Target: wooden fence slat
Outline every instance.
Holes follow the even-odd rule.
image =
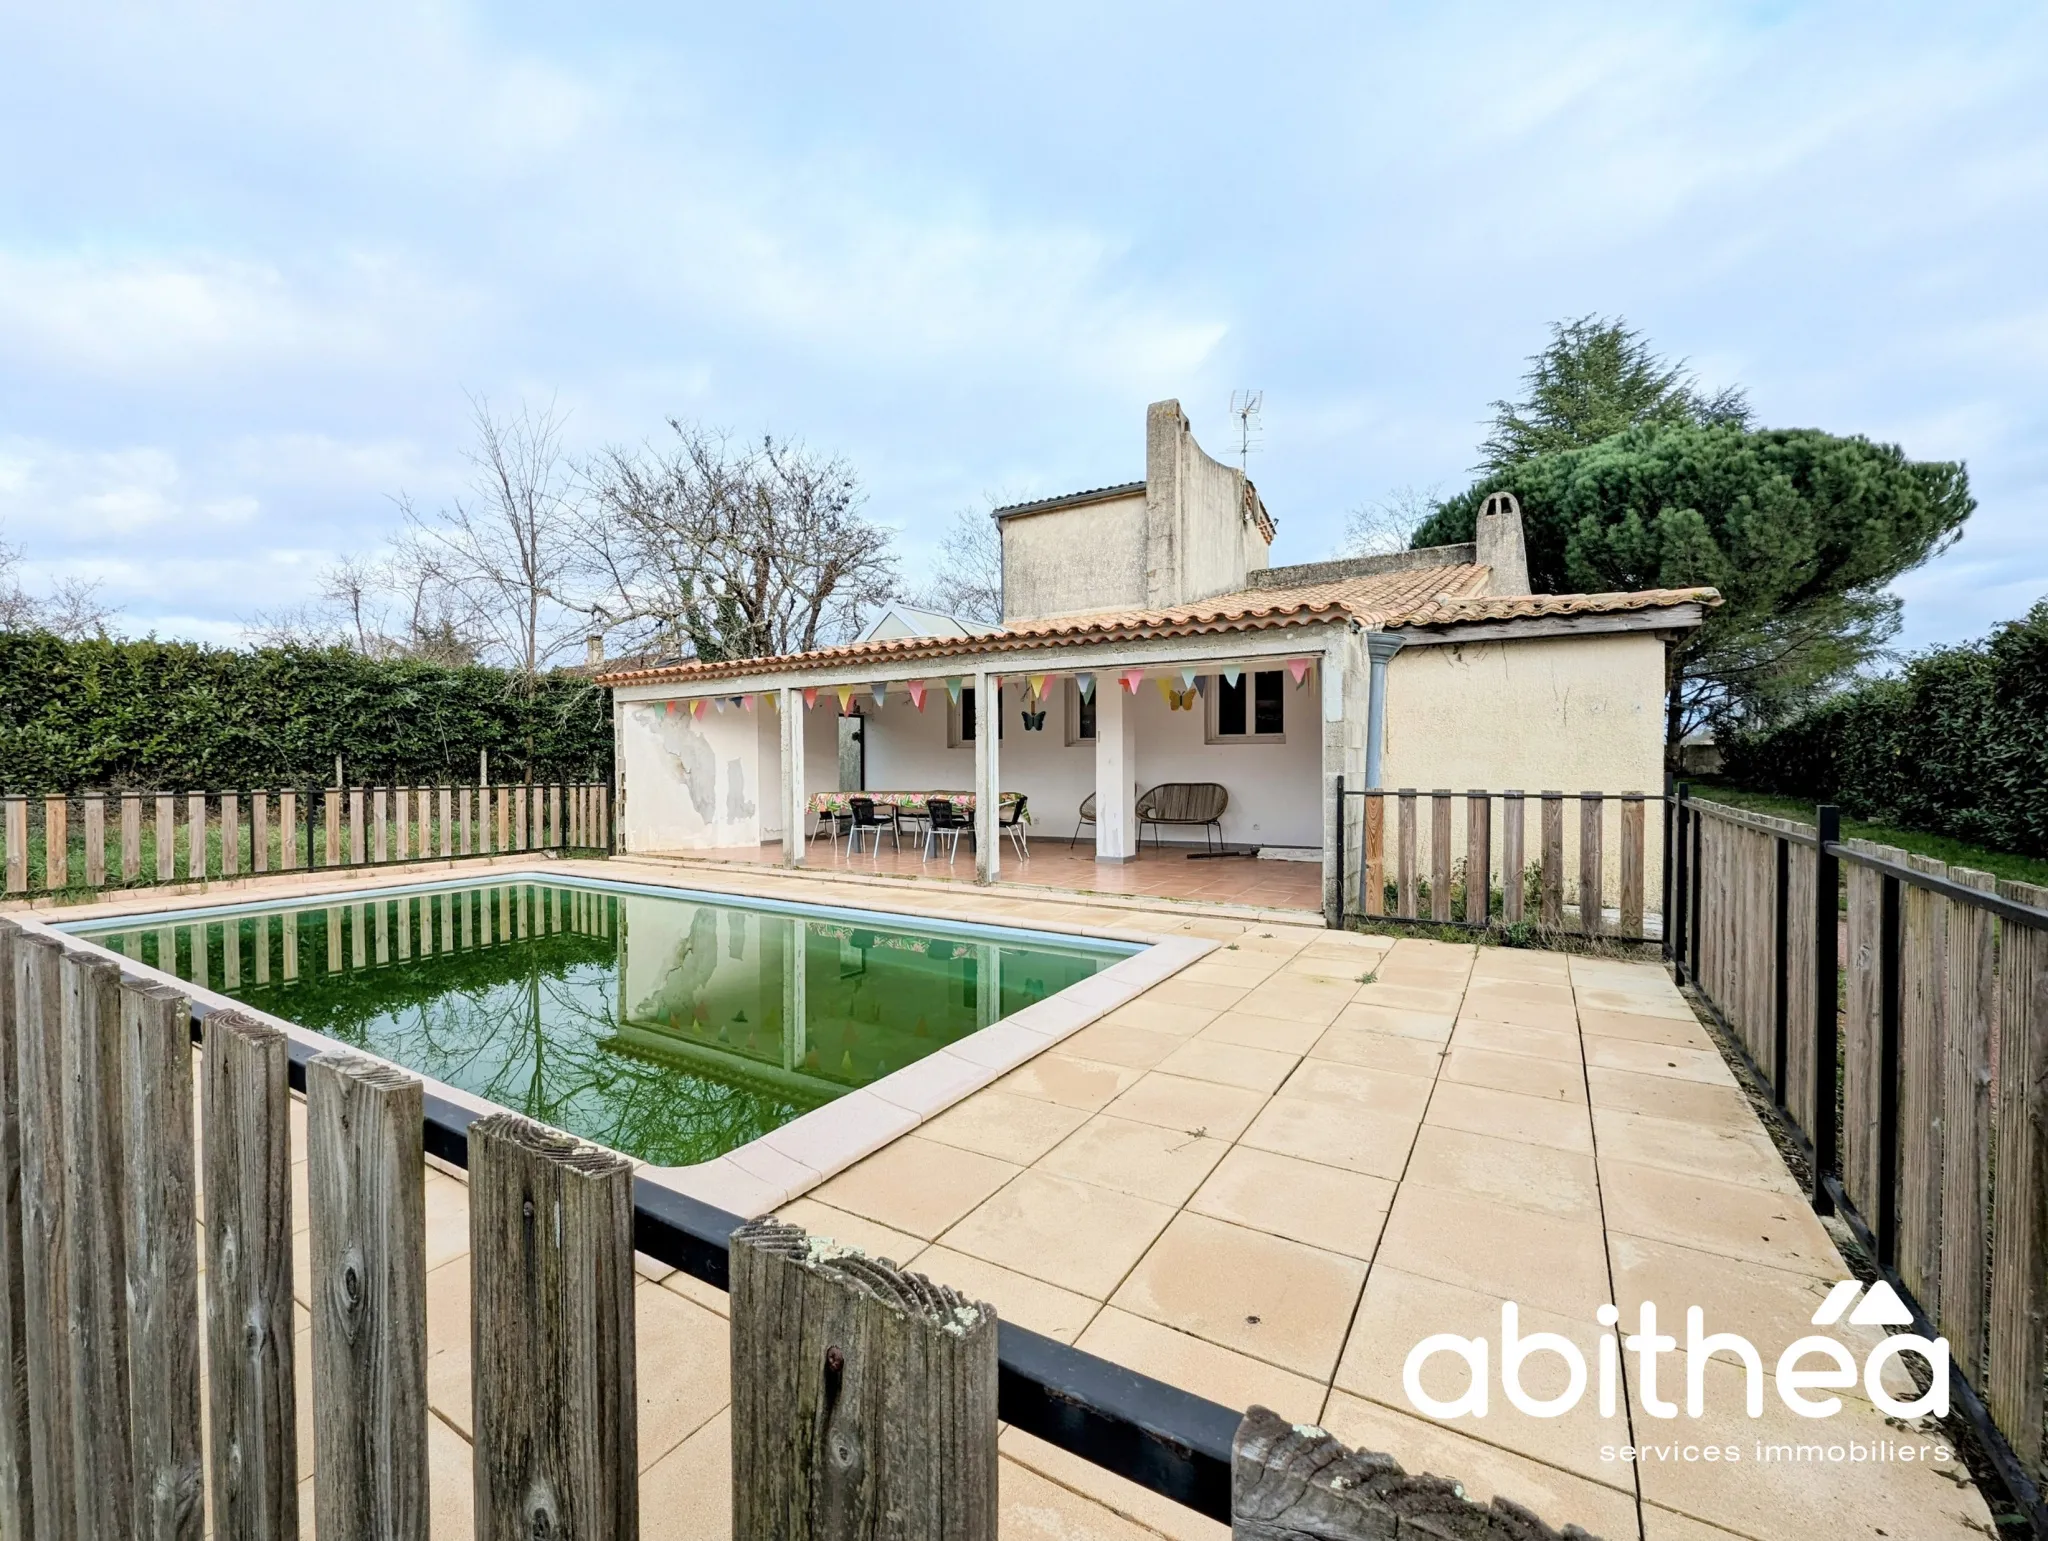
[[[2048,1472],[2048,1457],[2043,1448],[2044,1409],[2043,1380],[2048,1371],[2048,930],[2001,922],[1998,961],[1998,1097],[1995,1190],[1992,1206],[1991,1278],[1986,1400],[1994,1419],[2027,1470],[2038,1479]],[[1997,891],[2008,900],[2048,909],[2048,888],[2001,881]]]
[[[423,1541],[428,1533],[424,1168],[421,1082],[394,1069],[348,1052],[328,1052],[312,1060],[307,1072],[308,1169],[310,1220],[316,1534],[324,1538],[376,1537],[381,1541]]]
[[[155,857],[157,881],[161,884],[174,883],[176,875],[176,833],[175,800],[171,794],[158,794],[155,798]]]
[[[35,1534],[31,1453],[32,1432],[26,1376],[26,1337],[30,1327],[25,1299],[25,1266],[21,1156],[21,1103],[17,1044],[26,1026],[17,1005],[16,979],[23,934],[15,923],[0,916],[0,1536],[27,1538]]]
[[[1397,793],[1398,845],[1397,859],[1398,865],[1397,916],[1404,918],[1415,918],[1417,914],[1417,816],[1416,793],[1411,789],[1403,789]]]
[[[57,891],[69,888],[69,855],[68,798],[57,796],[44,799],[45,841],[45,872],[43,886],[46,890]]]
[[[997,1318],[994,1310],[951,1289],[848,1249],[813,1249],[803,1229],[770,1219],[749,1223],[731,1237],[733,1541],[774,1541],[793,1536],[838,1541],[886,1533],[903,1541],[994,1541],[997,1534]]]
[[[1818,852],[1794,842],[1788,846],[1789,887],[1787,965],[1787,1104],[1799,1125],[1811,1137],[1817,1126],[1817,1024],[1814,993],[1816,986],[1815,919]],[[1824,940],[1831,949],[1839,946],[1838,926],[1831,925]],[[1835,1116],[1831,1107],[1825,1116]]]
[[[260,875],[269,871],[270,818],[268,792],[258,790],[251,793],[251,873]]]
[[[37,1541],[69,1541],[80,1534],[70,1481],[73,1373],[68,1271],[61,1263],[69,1239],[63,1177],[63,948],[55,939],[30,933],[16,937],[14,967],[23,1258],[37,1260],[24,1270],[24,1385],[32,1438],[28,1454]]]
[[[1901,884],[1899,1159],[1898,1270],[1932,1321],[1941,1319],[1942,1172],[1945,1148],[1943,1093],[1947,1058],[1946,985],[1947,901],[1912,884]],[[1946,866],[1928,858],[1907,855],[1906,863],[1921,871],[1943,876]]]
[[[124,883],[132,883],[141,875],[141,822],[142,800],[139,793],[126,793],[121,798],[120,825],[121,876]]]
[[[1992,1153],[1989,1122],[1990,1056],[1995,987],[1994,917],[1977,906],[1943,899],[1947,912],[1947,1054],[1942,1091],[1945,1147],[1942,1208],[1942,1268],[1951,1283],[1942,1296],[1941,1334],[1949,1339],[1952,1355],[1972,1384],[1982,1385],[1985,1322],[1983,1282],[1988,1259],[1987,1207]],[[1952,867],[1952,880],[1981,891],[1995,891],[1996,879],[1989,873]]]
[[[133,1444],[132,1505],[127,1535],[152,1541],[198,1541],[204,1519],[204,1471],[201,1445],[200,1332],[192,1050],[187,999],[173,988],[125,979],[120,988],[120,1117],[122,1129],[130,1418]]]
[[[371,790],[371,836],[369,858],[372,862],[382,863],[388,859],[388,833],[387,790],[381,786]]]
[[[298,797],[295,788],[280,789],[279,802],[280,870],[293,870],[299,868],[301,847],[299,828]]]
[[[1852,863],[1842,864],[1847,898],[1842,1041],[1843,1075],[1842,1180],[1850,1200],[1864,1216],[1874,1219],[1877,1214],[1879,1114],[1880,989],[1879,944],[1881,879],[1874,870]]]
[[[1385,912],[1386,869],[1385,864],[1385,797],[1374,793],[1365,798],[1363,838],[1364,844],[1366,876],[1362,898],[1363,912],[1369,916],[1379,916]],[[593,832],[593,845],[603,845],[601,833]]]
[[[285,1541],[299,1534],[298,1512],[287,1039],[281,1031],[240,1012],[223,1011],[207,1019],[203,1072],[204,1177],[212,1531],[217,1541]]]
[[[1452,919],[1451,890],[1453,885],[1452,794],[1448,789],[1436,789],[1431,794],[1431,919],[1442,922]]]
[[[1521,790],[1508,790],[1502,794],[1501,821],[1501,864],[1503,895],[1503,924],[1518,924],[1524,919],[1526,891],[1525,820],[1525,800]]]
[[[28,881],[28,812],[26,798],[19,796],[0,797],[0,809],[4,809],[4,837],[6,845],[5,890],[9,894],[26,892]]]
[[[365,789],[359,785],[348,789],[349,859],[352,864],[361,865],[366,861],[368,831],[366,827]]]
[[[132,1518],[125,1249],[123,1245],[121,1203],[125,1163],[119,1114],[121,992],[119,966],[96,955],[66,952],[62,962],[61,1041],[64,1243],[50,1263],[66,1272],[67,1327],[71,1338],[70,1494],[81,1536],[109,1538],[128,1535]]]
[[[107,874],[106,849],[105,797],[98,793],[89,793],[82,797],[84,857],[84,884],[89,888],[97,890],[105,887]]]
[[[562,808],[562,786],[558,783],[551,785],[549,792],[549,843],[551,847],[560,847],[563,843]]]
[[[453,789],[449,786],[441,786],[437,792],[439,828],[438,852],[444,858],[455,854],[453,818]]]
[[[1467,794],[1467,825],[1464,918],[1468,924],[1483,925],[1489,923],[1491,912],[1491,799],[1487,792],[1475,788]]]
[[[1580,820],[1578,897],[1581,931],[1588,936],[1601,935],[1604,929],[1604,799],[1601,793],[1589,791],[1580,793]]]
[[[1645,841],[1645,801],[1641,794],[1626,793],[1621,804],[1620,851],[1619,931],[1623,936],[1640,937],[1645,934],[1646,850]]]
[[[1542,840],[1540,890],[1540,921],[1545,927],[1556,928],[1562,925],[1563,905],[1563,793],[1545,790],[1541,795]]]
[[[505,1113],[481,1119],[470,1128],[470,1191],[475,1534],[479,1541],[525,1541],[537,1535],[634,1539],[638,1536],[637,1442],[632,1246],[632,1166],[627,1159]]]
[[[456,790],[457,810],[456,814],[458,855],[466,856],[472,854],[472,789],[465,785]]]
[[[526,852],[533,845],[529,786],[523,782],[512,789],[514,808],[514,851]]]
[[[330,867],[340,865],[342,848],[342,788],[338,786],[328,790],[323,798],[325,843],[324,856],[325,864]]]
[[[221,877],[233,877],[239,874],[240,867],[241,828],[239,795],[233,791],[223,791],[220,795]]]
[[[186,802],[187,844],[186,863],[188,881],[203,882],[208,873],[208,811],[206,794],[200,790],[187,793]]]

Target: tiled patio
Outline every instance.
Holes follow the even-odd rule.
[[[1319,912],[1322,904],[1321,867],[1315,862],[1261,859],[1243,855],[1189,858],[1187,847],[1146,847],[1138,858],[1128,863],[1098,863],[1087,840],[1070,847],[1063,834],[1030,840],[1028,857],[1020,857],[1006,839],[999,871],[1000,883],[1088,893]],[[899,853],[885,834],[878,853],[865,840],[859,853],[851,853],[846,842],[813,841],[806,847],[805,864],[816,870],[879,876],[974,883],[975,858],[964,839],[950,860],[943,850],[927,860],[910,840]],[[676,859],[755,866],[780,864],[783,846],[778,842],[759,846],[678,853]]]
[[[1433,1423],[1409,1408],[1400,1371],[1410,1346],[1436,1332],[1499,1336],[1502,1301],[1522,1307],[1522,1329],[1564,1333],[1594,1362],[1595,1309],[1613,1299],[1629,1325],[1646,1297],[1682,1335],[1685,1305],[1705,1307],[1709,1329],[1744,1332],[1771,1363],[1846,1269],[1683,1000],[1654,965],[1332,934],[1314,926],[1019,892],[729,870],[732,889],[835,902],[881,902],[981,920],[1043,921],[1214,936],[1220,949],[780,1210],[815,1231],[893,1258],[993,1302],[1004,1316],[1226,1403],[1260,1402],[1365,1445],[1615,1541],[1986,1535],[1989,1513],[1955,1466],[1758,1462],[1754,1442],[1914,1441],[1854,1390],[1825,1425],[1792,1418],[1768,1389],[1760,1423],[1741,1416],[1741,1370],[1718,1360],[1708,1375],[1706,1419],[1658,1422],[1630,1376],[1624,1415],[1602,1421],[1591,1396],[1564,1418],[1532,1419],[1495,1398],[1487,1418]],[[637,1299],[643,1535],[725,1535],[728,1377],[724,1295],[645,1262]],[[1225,1536],[1221,1528],[1010,1430],[1002,1436],[1003,1535],[1020,1540]],[[469,1535],[467,1189],[437,1172],[428,1181],[434,1535]],[[1603,1459],[1602,1447],[1664,1441],[1739,1445],[1740,1464]],[[302,1375],[299,1450],[309,1472],[314,1449]],[[612,875],[659,881],[659,863],[609,863]],[[1539,1355],[1524,1379],[1533,1396],[1553,1393]],[[1875,1329],[1834,1328],[1860,1355]],[[667,877],[701,887],[703,867]],[[1683,1383],[1668,1359],[1664,1395]]]

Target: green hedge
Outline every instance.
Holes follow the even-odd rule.
[[[0,633],[0,791],[36,793],[95,788],[244,788],[331,780],[337,754],[350,781],[417,783],[475,780],[479,750],[489,750],[492,779],[609,777],[612,749],[608,695],[576,675],[546,675],[530,698],[522,698],[515,675],[483,667],[454,668],[412,661],[375,661],[344,649],[270,648],[242,651],[154,640],[68,642],[45,633]]]
[[[1899,677],[1875,680],[1840,694],[1777,730],[1728,743],[1722,773],[1730,781],[1756,790],[1837,802],[1856,817],[1951,836],[2020,855],[2048,857],[2048,600],[2043,600],[2022,620],[2003,626],[1982,642],[1932,650],[1911,659]]]

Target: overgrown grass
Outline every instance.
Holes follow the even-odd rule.
[[[2039,885],[2048,885],[2048,861],[1989,849],[1954,838],[1854,819],[1844,815],[1842,821],[1843,835],[1892,846],[1957,866],[1989,872],[1997,877]],[[1695,796],[1749,810],[1812,824],[1815,810],[1811,802],[1770,794],[1755,792],[1714,781],[1694,779],[1691,784]]]

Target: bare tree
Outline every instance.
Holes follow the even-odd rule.
[[[469,495],[425,516],[404,495],[397,500],[406,522],[390,562],[395,592],[408,598],[408,636],[439,636],[466,646],[472,639],[486,659],[510,667],[526,690],[586,630],[574,592],[580,560],[578,486],[561,444],[565,417],[552,403],[539,411],[526,406],[501,417],[480,397],[472,399],[475,446],[467,453],[473,472]]]
[[[1347,517],[1345,544],[1348,554],[1364,556],[1383,555],[1407,549],[1411,543],[1414,532],[1438,508],[1440,487],[1434,486],[1426,490],[1402,485],[1377,502],[1358,506]]]
[[[116,612],[99,597],[99,582],[67,578],[57,579],[46,596],[31,594],[20,584],[18,572],[23,556],[22,550],[0,539],[0,632],[44,631],[72,641],[107,635],[107,624]]]
[[[672,443],[601,452],[586,468],[585,553],[595,588],[589,606],[606,630],[623,634],[627,645],[722,659],[807,651],[851,636],[867,611],[894,592],[896,571],[890,531],[863,518],[858,477],[846,462],[773,437],[749,446],[737,446],[728,435],[671,419]]]
[[[262,646],[344,647],[374,659],[412,658],[456,667],[477,662],[482,647],[453,606],[456,597],[447,591],[434,573],[414,563],[351,557],[344,557],[321,572],[317,599],[304,605],[257,613],[243,623],[251,640]]]
[[[989,500],[991,508],[958,510],[948,531],[940,538],[938,560],[925,587],[911,597],[920,606],[993,627],[1001,625],[1003,617],[1003,557],[1000,531],[991,515],[994,499]]]

